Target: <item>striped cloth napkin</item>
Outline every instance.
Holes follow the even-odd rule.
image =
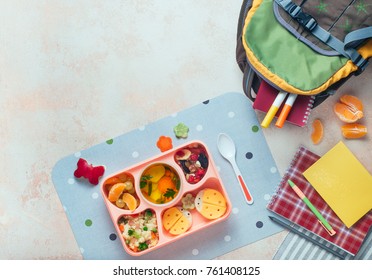
[[[275,260],[306,260],[310,259],[315,260],[338,260],[339,258],[333,254],[332,254],[308,241],[296,234],[291,232],[289,232],[273,258]],[[358,253],[354,258],[350,255],[345,258],[347,260],[372,260],[372,233],[369,233]]]

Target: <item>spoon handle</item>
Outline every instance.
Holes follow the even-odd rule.
[[[245,197],[247,203],[249,204],[253,204],[253,198],[242,176],[240,175],[238,175],[238,179],[241,186],[241,188]]]
[[[240,185],[242,191],[244,195],[245,199],[248,204],[253,204],[253,198],[244,180],[238,167],[234,161],[233,160],[232,165],[234,170]]]

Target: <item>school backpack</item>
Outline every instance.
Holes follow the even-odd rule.
[[[236,54],[237,63],[244,74],[243,79],[243,89],[246,95],[253,101],[252,88],[256,94],[262,79],[277,89],[285,92],[303,95],[315,95],[314,108],[337,90],[350,76],[361,74],[368,64],[368,58],[372,56],[372,0],[243,0],[238,24]]]

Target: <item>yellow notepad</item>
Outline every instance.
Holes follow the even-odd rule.
[[[330,150],[303,173],[305,177],[327,203],[344,224],[349,228],[368,212],[372,207],[372,176],[346,146],[343,142],[340,142]]]

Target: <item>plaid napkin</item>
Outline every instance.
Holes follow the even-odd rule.
[[[267,207],[271,211],[314,234],[314,238],[320,238],[328,243],[337,247],[354,256],[359,250],[372,224],[372,211],[368,212],[365,216],[350,228],[347,228],[317,192],[303,176],[302,173],[320,158],[320,157],[302,146],[301,146],[296,153],[290,165],[282,179]],[[296,194],[291,188],[287,182],[288,179],[292,180],[302,191],[333,228],[337,234],[331,237],[319,222],[316,217],[300,198]]]

